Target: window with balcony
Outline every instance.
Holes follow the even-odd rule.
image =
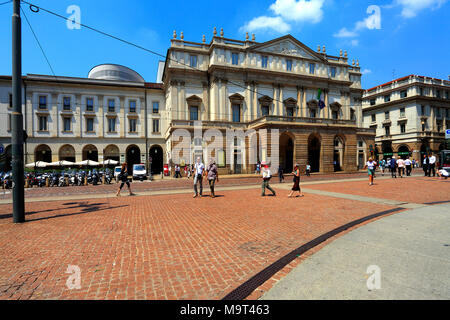
[[[289,117],[294,117],[294,107],[292,106],[287,106],[286,109],[286,115]]]
[[[310,111],[310,118],[316,118],[316,109],[311,108],[309,109]]]
[[[402,123],[401,125],[400,123],[400,132],[402,133],[406,133],[406,124]]]
[[[63,100],[63,110],[66,111],[70,111],[71,109],[71,98],[69,97],[64,97]]]
[[[288,59],[287,61],[286,59],[286,70],[288,71],[292,71],[292,60]]]
[[[86,118],[86,132],[94,132],[94,119],[92,118]]]
[[[39,109],[47,109],[47,96],[39,96]]]
[[[113,133],[116,132],[116,118],[114,117],[110,117],[112,118],[108,118],[108,131],[109,133]]]
[[[129,100],[129,112],[132,113],[136,113],[136,102],[135,100],[131,100],[130,102]]]
[[[386,126],[385,129],[385,134],[386,136],[390,136],[390,126]]]
[[[137,131],[137,120],[132,118],[133,119],[129,119],[129,132],[132,133],[136,133]]]
[[[400,97],[402,98],[406,98],[407,96],[407,92],[408,91],[404,90],[400,92]]]
[[[94,112],[94,107],[93,98],[87,98],[86,101],[86,111],[92,112],[93,110]]]
[[[391,112],[387,111],[385,113],[385,120],[389,120],[390,118],[390,113]]]
[[[339,119],[339,114],[338,110],[332,110],[332,119],[336,120]]]
[[[151,111],[155,114],[159,113],[159,102],[156,101],[152,103],[152,110],[154,111]]]
[[[405,108],[400,108],[400,118],[405,118],[406,117]]]
[[[115,100],[113,99],[109,99],[108,102],[108,112],[113,113],[115,112]]]
[[[372,114],[371,116],[371,120],[372,122],[376,122],[376,114]]]
[[[189,110],[190,112],[190,120],[193,121],[197,121],[198,119],[198,106],[190,106]]]
[[[240,122],[241,115],[240,112],[240,105],[234,104],[232,107],[232,121],[235,122]]]
[[[195,55],[190,55],[190,67],[195,68],[197,67],[197,56]]]
[[[268,56],[262,56],[261,63],[261,67],[263,68],[267,68],[268,66]]]
[[[330,74],[331,78],[335,78],[336,76],[336,67],[331,67],[330,70]]]
[[[315,65],[314,63],[310,63],[309,66],[309,74],[315,74]]]
[[[376,99],[370,99],[370,105],[372,106],[376,104]]]
[[[159,119],[153,119],[152,124],[153,124],[152,128],[152,132],[154,133],[158,133],[160,132],[159,125]]]
[[[64,132],[70,132],[71,130],[71,118],[69,117],[64,117],[63,120],[63,128]]]
[[[234,65],[238,65],[239,63],[239,54],[237,53],[232,53],[232,64]]]
[[[39,131],[48,131],[48,121],[47,116],[40,116],[38,117],[39,125]]]
[[[385,95],[384,98],[384,102],[390,102],[390,95]]]

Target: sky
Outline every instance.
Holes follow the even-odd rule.
[[[448,80],[450,72],[450,0],[351,0],[281,0],[197,1],[95,0],[27,0],[32,3],[70,18],[74,13],[70,6],[78,6],[82,23],[122,38],[165,56],[175,29],[178,35],[183,32],[185,41],[201,42],[203,34],[208,44],[213,36],[213,27],[223,28],[225,37],[244,40],[246,32],[255,34],[257,42],[263,42],[289,34],[314,50],[325,45],[328,55],[339,55],[339,49],[348,51],[349,61],[358,59],[363,73],[362,86],[366,89],[411,74],[415,74]],[[164,58],[109,38],[85,28],[77,29],[69,28],[66,21],[42,11],[33,14],[28,5],[23,4],[23,8],[57,76],[87,77],[90,68],[103,63],[114,63],[124,65],[138,72],[148,82],[156,82],[158,61]],[[23,74],[52,74],[50,69],[22,14]],[[11,25],[12,3],[1,5],[5,0],[0,0],[0,75],[11,75]]]

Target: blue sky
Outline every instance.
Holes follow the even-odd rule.
[[[174,29],[179,34],[183,30],[185,40],[201,42],[203,33],[209,43],[215,26],[224,29],[225,37],[245,40],[245,31],[256,34],[256,41],[263,42],[289,33],[313,49],[325,45],[329,54],[338,55],[340,49],[347,50],[350,59],[359,59],[363,76],[363,88],[369,88],[405,75],[416,74],[445,79],[450,75],[450,0],[386,0],[382,1],[316,0],[184,1],[155,1],[133,0],[124,1],[104,0],[28,0],[33,3],[68,17],[67,8],[72,4],[81,8],[81,22],[118,36],[165,55]],[[157,63],[161,58],[95,33],[87,29],[73,30],[68,29],[65,21],[44,12],[32,13],[25,4],[25,11],[57,75],[85,77],[93,66],[103,63],[115,63],[125,65],[137,71],[149,82],[156,81]],[[23,17],[23,73],[52,74],[34,39]],[[11,75],[11,19],[12,3],[0,6],[0,40],[3,45],[0,51],[0,75]]]

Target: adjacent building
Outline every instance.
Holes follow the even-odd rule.
[[[450,128],[450,81],[415,75],[409,75],[364,91],[363,98],[363,105],[364,127],[375,129],[376,133],[375,144],[376,142],[375,152],[379,158],[388,158],[394,155],[404,158],[408,156],[419,161],[426,154],[431,152],[436,153],[445,148],[445,130]]]

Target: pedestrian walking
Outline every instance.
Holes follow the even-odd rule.
[[[394,155],[391,160],[389,162],[390,166],[391,176],[393,178],[397,178],[396,175],[396,167],[397,163]]]
[[[256,165],[256,174],[258,174],[259,176],[261,169],[261,163],[258,161]]]
[[[218,169],[217,167],[214,159],[211,159],[209,164],[207,168],[207,178],[209,183],[210,189],[210,196],[213,198],[215,198],[215,194],[214,189],[216,180],[218,183],[219,181]]]
[[[293,177],[293,182],[294,184],[289,195],[287,196],[290,198],[292,197],[293,193],[297,191],[299,194],[295,197],[303,197],[300,186],[300,166],[299,164],[295,164],[293,172],[292,171]]]
[[[436,175],[435,167],[436,165],[436,157],[431,153],[430,152],[429,161],[429,165],[428,176],[431,177],[431,172],[433,172],[433,177],[437,176]]]
[[[380,170],[382,174],[383,177],[384,175],[386,164],[386,160],[383,158],[380,162],[379,164]]]
[[[194,166],[194,194],[193,198],[196,198],[199,194],[201,198],[202,196],[203,188],[202,183],[205,167],[203,163],[201,161],[200,157],[197,157],[197,161]],[[200,192],[198,194],[197,184],[199,184],[200,188]]]
[[[271,179],[271,172],[269,166],[270,163],[265,163],[267,164],[262,164],[262,176],[263,180],[262,185],[262,196],[265,196],[265,190],[266,188],[271,191],[273,196],[276,196],[276,192],[271,188],[269,184],[269,180]]]
[[[186,175],[189,180],[191,176],[191,165],[186,165],[185,168]]]
[[[283,169],[281,165],[279,165],[278,172],[279,181],[280,183],[284,182],[284,178]]]
[[[400,157],[397,161],[398,174],[400,178],[402,178],[404,174],[405,165],[404,164],[404,160],[401,158]]]
[[[130,181],[129,183],[128,176],[127,164],[125,161],[123,164],[122,162],[121,172],[119,173],[118,178],[121,182],[121,183],[117,191],[116,196],[119,196],[122,188],[126,182],[129,192],[129,196],[134,195],[131,190]]]
[[[412,171],[412,162],[409,158],[408,156],[404,162],[406,169],[406,176],[410,176]]]
[[[309,163],[307,163],[306,166],[306,176],[310,176],[311,171],[311,167]]]
[[[429,164],[429,159],[427,155],[424,155],[423,158],[423,166],[424,176],[428,176]]]
[[[372,186],[373,184],[374,177],[375,173],[376,162],[370,157],[364,168],[365,170],[367,167],[369,178],[369,186]]]

